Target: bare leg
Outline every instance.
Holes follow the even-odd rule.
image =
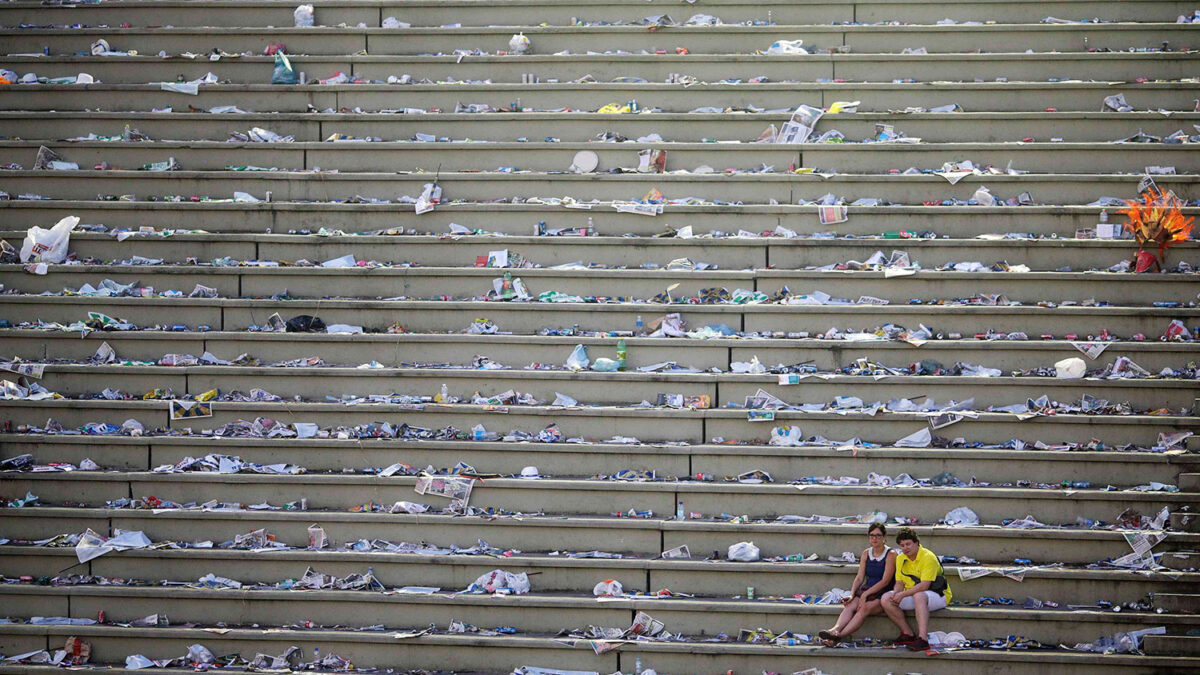
[[[882,596],[881,601],[882,606],[885,613],[892,622],[900,629],[903,634],[912,635],[912,630],[906,619],[903,611],[891,601],[894,591],[889,591]]]
[[[834,626],[830,631],[836,635],[841,635],[845,626],[854,616],[862,605],[862,601],[861,597],[856,597],[846,604]]]
[[[881,610],[881,601],[877,599],[863,604],[846,625],[839,630],[839,636],[843,637],[847,637],[851,635],[861,627],[867,617],[874,614],[878,614]]]
[[[914,614],[917,622],[918,630],[918,635],[923,639],[928,639],[928,625],[930,614],[928,606],[928,598],[924,592],[913,595],[914,601]]]

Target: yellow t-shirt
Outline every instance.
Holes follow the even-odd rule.
[[[910,589],[921,581],[933,582],[943,571],[940,562],[935,554],[924,547],[919,547],[915,561],[911,560],[901,552],[897,557],[895,580],[903,583],[905,590]],[[951,589],[947,586],[942,594],[948,604],[952,598]]]

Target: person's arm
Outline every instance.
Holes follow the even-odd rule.
[[[928,581],[921,581],[910,588],[902,591],[896,594],[897,598],[909,597],[917,594],[929,589],[932,582]]]
[[[884,591],[888,585],[888,580],[895,578],[896,556],[895,552],[889,551],[886,558],[885,569],[882,579],[876,584],[870,588],[865,590],[862,595],[867,596]]]

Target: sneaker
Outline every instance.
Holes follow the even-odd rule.
[[[908,643],[908,650],[916,652],[928,650],[930,645],[926,639],[917,637],[912,639],[912,641]]]
[[[913,643],[917,638],[912,634],[902,633],[896,638],[895,638],[890,642],[894,645],[908,645]]]

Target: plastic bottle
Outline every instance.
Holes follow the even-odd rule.
[[[625,368],[627,352],[626,345],[624,338],[618,339],[617,348],[617,357],[619,365],[617,369],[624,371]]]
[[[905,230],[894,230],[885,232],[883,236],[886,239],[904,239],[911,238],[915,235],[913,232]]]
[[[320,660],[321,659],[320,654],[320,650],[318,647],[314,647],[313,650],[314,663],[319,666]]]
[[[512,298],[516,295],[512,279],[512,275],[511,272],[505,272],[503,276],[500,295],[501,299],[508,299]]]
[[[685,519],[685,514],[684,505],[683,501],[678,501],[676,515],[677,520],[681,521]]]
[[[636,336],[644,336],[644,324],[643,319],[641,315],[637,315],[635,322],[635,330],[634,332]]]
[[[1102,210],[1099,216],[1099,223],[1108,223],[1108,215],[1106,210]]]
[[[595,228],[593,219],[590,215],[587,220],[587,230],[584,235],[591,236],[595,236]]]
[[[640,657],[635,657],[635,675],[641,675],[643,669],[641,659]]]
[[[441,386],[440,392],[434,397],[434,401],[438,403],[443,403],[447,402],[449,397],[447,385],[444,382]]]
[[[539,221],[535,227],[535,236],[542,236],[545,230],[546,226],[545,221]]]

